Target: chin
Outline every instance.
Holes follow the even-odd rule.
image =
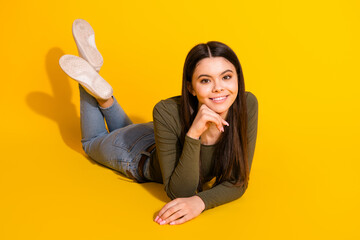
[[[218,108],[211,108],[212,110],[218,114],[220,114],[224,113],[228,111],[230,107],[221,108],[217,107]]]

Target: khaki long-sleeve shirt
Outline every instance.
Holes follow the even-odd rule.
[[[234,200],[242,196],[246,189],[234,186],[231,182],[224,182],[216,186],[198,193],[197,188],[199,181],[199,166],[201,155],[201,160],[202,172],[206,181],[211,180],[214,176],[211,175],[216,159],[213,154],[217,144],[211,145],[202,145],[200,139],[195,139],[185,136],[185,140],[182,145],[180,140],[181,128],[179,112],[180,104],[180,96],[163,100],[156,104],[153,111],[153,119],[156,145],[156,149],[151,156],[150,161],[150,176],[157,182],[163,182],[167,195],[172,199],[197,195],[205,202],[205,210]],[[256,97],[250,92],[246,92],[248,123],[247,135],[248,141],[248,157],[249,169],[251,168],[255,147],[257,133],[258,111],[258,103]]]

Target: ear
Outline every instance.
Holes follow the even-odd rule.
[[[196,94],[193,88],[191,83],[189,82],[187,82],[187,88],[190,93],[194,96],[196,96]]]

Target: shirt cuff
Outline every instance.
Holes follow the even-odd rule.
[[[185,135],[185,141],[188,141],[189,143],[196,144],[201,144],[201,140],[200,139],[196,139],[192,138],[187,135]]]

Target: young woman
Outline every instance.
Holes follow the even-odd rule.
[[[102,65],[103,60],[95,45],[94,31],[85,20],[78,19],[73,22],[73,35],[78,48],[80,57],[65,55],[60,58],[60,66],[68,75],[79,82],[82,143],[84,151],[94,160],[121,173],[138,182],[152,181],[164,184],[164,188],[171,201],[161,209],[154,221],[160,224],[181,224],[194,218],[205,210],[231,201],[241,197],[247,188],[250,170],[254,153],[257,131],[258,106],[256,97],[251,92],[245,92],[244,80],[240,63],[235,53],[225,44],[213,41],[197,45],[191,49],[186,58],[183,72],[182,95],[169,98],[156,104],[153,110],[153,123],[133,124],[112,94],[112,88],[98,73]],[[210,181],[213,186],[205,188]],[[107,124],[106,128],[104,118]]]

